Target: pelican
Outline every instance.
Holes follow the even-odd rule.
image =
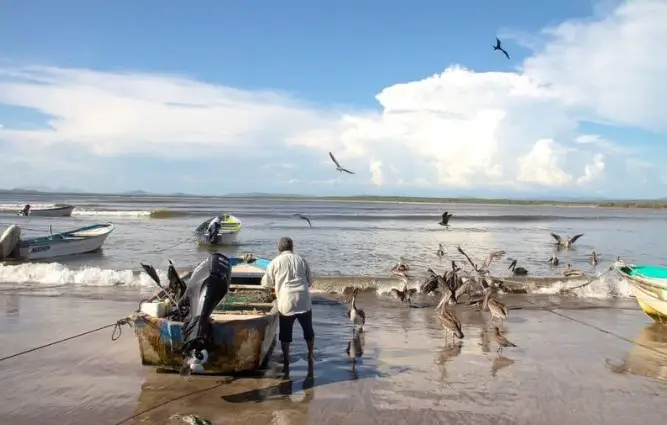
[[[503,347],[517,347],[517,346],[508,340],[505,336],[501,334],[500,330],[498,327],[494,327],[494,337],[498,346],[497,352],[498,352],[499,356],[502,352]]]
[[[570,266],[569,262],[562,272],[563,276],[568,277],[577,277],[584,276],[584,272],[580,270],[571,268],[571,264]]]
[[[356,305],[356,300],[358,292],[358,288],[355,288],[353,294],[351,302],[351,307],[348,311],[348,316],[351,321],[353,325],[353,334],[356,328],[359,332],[363,332],[363,327],[365,323],[365,313],[362,309],[358,309]]]
[[[437,254],[437,256],[441,257],[445,255],[445,251],[443,246],[442,243],[438,243],[439,247],[436,254]]]
[[[493,251],[488,254],[483,263],[481,269],[480,267],[480,271],[487,272],[490,265],[492,261],[498,259],[502,258],[505,254],[506,253],[503,249],[498,251]]]
[[[436,306],[436,311],[440,310],[439,318],[442,325],[447,331],[451,331],[454,336],[459,339],[463,339],[464,335],[461,328],[461,324],[458,318],[454,314],[454,313],[447,310],[446,306],[447,298],[446,294],[441,300],[437,307]]]
[[[589,260],[590,264],[594,266],[598,264],[598,260],[597,255],[595,251],[592,251],[591,255]]]
[[[490,311],[492,318],[492,322],[496,319],[500,320],[501,324],[507,319],[508,315],[508,311],[504,303],[501,302],[496,299],[491,297],[492,288],[490,286],[486,291],[485,297],[483,301],[482,309],[487,309]]]
[[[404,286],[402,291],[397,290],[399,289],[394,288],[390,289],[393,296],[402,302],[407,301],[411,306],[411,296],[417,291],[414,289],[408,289],[407,284],[407,279],[404,279],[403,282]]]
[[[506,57],[509,61],[510,60],[510,56],[509,55],[501,46],[501,42],[496,36],[496,45],[494,46],[492,46],[494,51],[498,50],[502,52]]]
[[[553,266],[557,266],[559,263],[559,259],[557,258],[555,253],[552,253],[552,256],[550,260],[549,260],[551,265]]]
[[[437,224],[439,224],[442,226],[448,226],[448,222],[452,216],[454,214],[451,214],[446,211],[442,214],[442,218],[441,221]]]
[[[511,270],[515,275],[524,276],[528,274],[528,270],[522,267],[517,267],[517,261],[518,260],[514,259],[508,268],[508,270]]]
[[[551,233],[551,236],[557,241],[554,243],[560,247],[570,248],[583,234],[578,234],[574,236],[571,239],[568,235],[564,238],[562,238],[558,235],[554,233]]]
[[[306,221],[309,225],[311,228],[312,226],[311,222],[309,218],[309,217],[306,216],[302,214],[300,214],[296,213],[298,214],[294,214],[294,216]]]
[[[336,170],[340,172],[345,172],[351,174],[355,174],[355,173],[342,167],[332,153],[333,152],[329,152],[329,155],[331,159],[335,164],[336,166]]]

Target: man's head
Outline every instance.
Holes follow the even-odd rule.
[[[291,238],[287,237],[283,237],[279,239],[278,244],[278,251],[282,253],[282,252],[289,251],[293,251],[293,242]]]

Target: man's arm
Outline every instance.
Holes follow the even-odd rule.
[[[275,286],[275,283],[273,277],[273,263],[271,262],[267,267],[265,272],[261,280],[261,286],[267,288],[271,288],[272,290]]]
[[[306,271],[306,278],[308,285],[309,288],[312,287],[312,277],[310,268],[308,263],[304,258],[304,262]]]

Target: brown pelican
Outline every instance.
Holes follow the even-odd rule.
[[[589,260],[590,264],[594,266],[598,264],[598,260],[597,255],[595,251],[592,251],[591,255]]]
[[[353,333],[357,328],[359,332],[363,332],[363,327],[365,323],[365,313],[362,309],[358,309],[356,305],[356,300],[358,292],[358,288],[355,288],[353,294],[351,302],[351,307],[348,311],[348,316],[351,321],[353,325]]]
[[[517,267],[517,261],[515,258],[507,269],[510,270],[515,274],[513,275],[524,276],[528,274],[528,270],[522,267]]]
[[[549,260],[551,265],[553,266],[557,266],[559,263],[559,259],[557,258],[555,253],[552,253],[552,256],[550,260]]]
[[[442,226],[448,226],[448,222],[452,216],[454,214],[451,214],[446,211],[442,214],[442,218],[441,221],[437,224],[439,224]]]
[[[488,309],[492,317],[492,321],[497,319],[501,321],[501,325],[507,319],[508,315],[508,311],[504,303],[501,302],[496,299],[491,297],[493,288],[490,287],[486,289],[485,297],[483,302],[482,309]]]
[[[509,60],[510,60],[510,56],[509,55],[501,46],[501,42],[496,36],[496,41],[497,41],[495,46],[493,46],[493,50],[495,51],[498,50],[502,52],[507,58]]]
[[[443,246],[442,243],[438,243],[439,247],[436,254],[437,254],[437,256],[441,257],[445,255],[445,251]]]
[[[394,288],[390,289],[393,296],[402,302],[407,301],[411,306],[411,296],[417,291],[414,289],[408,289],[407,284],[407,279],[404,279],[403,282],[404,286],[402,291],[397,290],[399,289]]]
[[[398,263],[393,266],[391,270],[393,274],[399,276],[408,278],[407,277],[407,271],[409,270],[409,266],[401,259]]]
[[[309,217],[306,216],[302,214],[300,214],[296,213],[298,214],[294,214],[294,216],[306,221],[309,225],[311,228],[312,226],[311,222],[309,218]]]
[[[499,250],[501,251],[493,251],[488,254],[483,263],[481,267],[478,267],[471,259],[463,250],[460,246],[457,248],[458,252],[462,254],[468,261],[475,271],[481,273],[488,273],[488,268],[493,260],[502,258],[505,254],[505,251]]]
[[[446,331],[451,331],[454,336],[459,339],[463,339],[464,335],[461,328],[461,324],[458,318],[454,314],[454,313],[447,310],[446,306],[447,300],[447,296],[445,295],[440,302],[436,308],[436,311],[440,310],[439,318],[441,323]]]
[[[342,167],[331,152],[329,152],[329,155],[331,159],[335,164],[336,166],[336,170],[340,172],[345,172],[351,174],[355,174],[355,173],[346,169]]]
[[[560,247],[570,248],[583,234],[578,234],[574,236],[571,239],[568,235],[564,238],[562,238],[558,235],[554,233],[551,233],[551,236],[557,241],[554,243]]]
[[[562,272],[563,276],[568,277],[577,277],[584,276],[584,272],[580,270],[571,268],[571,264],[570,266],[569,262]]]
[[[497,351],[499,355],[502,353],[502,349],[505,347],[517,347],[517,346],[508,340],[505,336],[501,334],[500,330],[498,327],[494,327],[494,337],[498,345],[498,349]]]
[[[422,293],[429,294],[434,292],[439,288],[438,275],[430,268],[426,270],[429,274],[425,280],[422,284],[420,288]]]

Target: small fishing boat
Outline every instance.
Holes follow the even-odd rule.
[[[232,215],[226,214],[220,216],[220,228],[212,240],[208,232],[208,226],[215,217],[210,218],[199,225],[194,232],[197,237],[198,242],[203,245],[228,245],[235,244],[237,241],[239,232],[241,231],[242,225],[242,220]]]
[[[229,258],[219,253],[214,253],[191,272],[181,278],[171,263],[168,271],[169,287],[162,286],[154,269],[148,265],[141,265],[162,290],[156,297],[141,304],[140,311],[133,313],[129,318],[138,340],[142,364],[164,370],[200,374],[225,374],[256,371],[265,368],[276,345],[276,332],[278,324],[278,314],[271,291],[260,287],[261,280],[269,261],[264,259],[245,258]],[[183,306],[189,310],[183,315]],[[227,274],[231,275],[227,281]]]
[[[667,267],[647,265],[630,265],[618,262],[613,266],[620,276],[626,280],[642,311],[658,323],[667,323]]]
[[[51,207],[43,208],[32,208],[28,205],[17,214],[23,216],[42,217],[67,217],[71,216],[75,206],[63,204],[56,204]]]
[[[68,231],[57,233],[50,232],[49,236],[34,237],[22,239],[20,236],[21,230],[19,226],[13,225],[6,229],[0,238],[0,260],[26,261],[37,260],[81,254],[95,251],[101,248],[107,238],[114,229],[112,222],[102,224],[96,224]]]

